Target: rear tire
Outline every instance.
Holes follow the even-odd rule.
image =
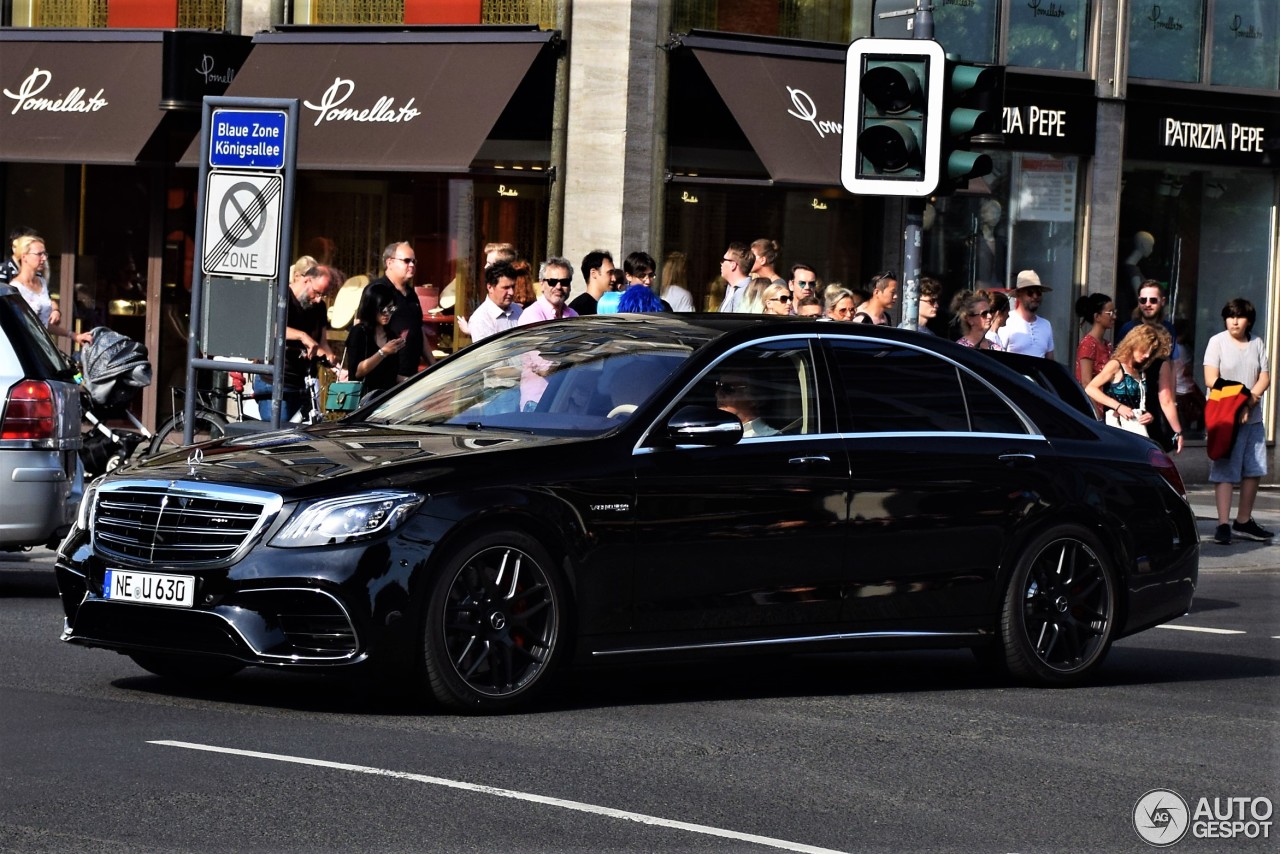
[[[547,550],[530,536],[513,530],[484,535],[452,555],[434,581],[427,601],[421,645],[421,662],[432,696],[444,706],[471,714],[501,712],[526,703],[546,686],[560,658],[565,641],[567,599],[558,573]]]
[[[1098,540],[1082,528],[1060,525],[1032,540],[1015,569],[1006,593],[1001,626],[1004,662],[1013,677],[1049,687],[1082,683],[1102,664],[1115,634],[1119,595],[1116,574]]]
[[[198,683],[219,680],[230,676],[243,669],[244,665],[229,659],[205,656],[150,652],[129,652],[129,657],[138,665],[154,675],[171,680],[192,683]]]
[[[185,420],[183,415],[179,414],[168,419],[151,440],[149,454],[154,455],[162,452],[175,450],[183,446]],[[196,444],[219,438],[226,434],[227,420],[219,414],[205,410],[197,410],[195,415],[193,439]]]

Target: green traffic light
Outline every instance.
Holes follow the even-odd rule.
[[[985,154],[966,151],[953,151],[948,157],[946,164],[947,177],[953,181],[960,182],[989,174],[993,168],[993,163],[989,155]]]

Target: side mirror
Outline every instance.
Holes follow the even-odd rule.
[[[723,410],[707,406],[686,406],[676,412],[668,421],[666,434],[669,439],[677,444],[709,446],[725,446],[735,444],[741,439],[743,432],[742,425],[737,416]]]

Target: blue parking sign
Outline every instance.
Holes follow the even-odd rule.
[[[287,112],[271,110],[214,109],[212,116],[209,138],[209,165],[215,168],[231,167],[275,170],[284,168]]]

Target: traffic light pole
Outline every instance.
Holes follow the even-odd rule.
[[[928,198],[915,196],[906,198],[906,209],[902,274],[902,317],[899,327],[916,331],[918,327],[924,208]],[[934,35],[932,0],[918,0],[913,27],[913,38],[917,40],[932,40]]]

